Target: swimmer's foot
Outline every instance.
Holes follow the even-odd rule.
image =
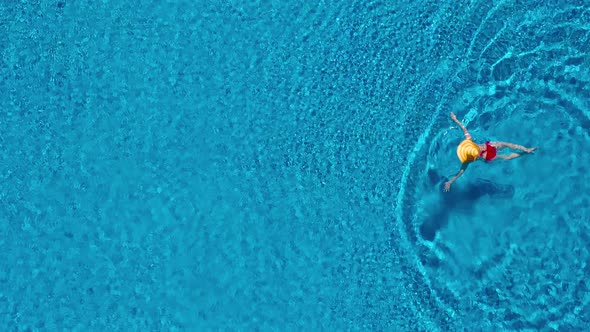
[[[535,147],[531,148],[526,148],[524,151],[524,152],[529,153],[531,153],[538,149],[538,147]]]

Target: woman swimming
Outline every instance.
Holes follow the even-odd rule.
[[[510,160],[518,157],[525,153],[530,153],[536,150],[538,148],[527,148],[523,146],[511,143],[503,142],[486,142],[483,144],[478,144],[472,141],[472,137],[463,124],[457,120],[455,114],[451,112],[450,115],[452,120],[458,124],[462,129],[466,138],[461,142],[457,148],[457,155],[462,164],[462,166],[458,174],[445,183],[444,187],[444,191],[449,191],[452,183],[464,173],[470,163],[479,160],[492,161],[498,158],[506,160]],[[507,155],[497,154],[497,151],[507,147],[516,150],[523,151],[520,153],[512,153]]]

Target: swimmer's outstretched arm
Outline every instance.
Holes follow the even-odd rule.
[[[444,187],[444,191],[447,192],[451,189],[450,188],[451,184],[463,174],[467,168],[469,164],[470,163],[463,163],[461,168],[457,175],[455,176],[445,183]]]
[[[467,139],[471,139],[471,135],[470,134],[464,125],[457,119],[456,115],[452,112],[450,114],[451,119],[459,125],[462,129],[465,135],[466,140]]]

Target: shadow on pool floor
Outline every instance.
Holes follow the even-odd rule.
[[[443,187],[448,178],[441,175],[436,170],[430,169],[428,173],[429,184],[435,186],[440,193],[440,204],[434,204],[420,227],[420,233],[423,239],[429,241],[433,241],[437,232],[448,224],[449,216],[452,211],[460,211],[469,213],[473,213],[473,205],[484,196],[490,196],[496,198],[511,198],[514,194],[514,186],[500,184],[484,179],[476,179],[469,182],[465,181],[461,186],[454,186],[452,191],[446,192],[443,191]]]

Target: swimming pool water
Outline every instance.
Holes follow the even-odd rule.
[[[242,2],[226,0],[209,2],[24,1],[0,4],[0,145],[1,149],[0,270],[0,328],[9,331],[85,330],[144,331],[274,330],[383,331],[489,331],[508,330],[583,331],[590,321],[588,286],[589,154],[590,126],[588,52],[590,12],[585,2],[493,1],[327,2]],[[540,147],[536,153],[507,162],[474,165],[444,194],[440,185],[460,168],[454,150],[462,135],[447,115],[452,111],[466,123],[476,141],[499,140]]]

